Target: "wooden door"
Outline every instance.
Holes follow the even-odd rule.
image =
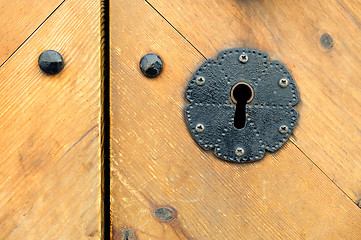
[[[101,235],[101,134],[101,37],[101,1],[81,0],[40,0],[36,1],[22,0],[3,0],[0,4],[0,14],[2,22],[0,44],[0,182],[0,239],[100,239]],[[66,66],[59,74],[52,76],[44,74],[38,66],[38,56],[47,49],[55,50],[62,54]]]
[[[361,4],[357,1],[239,1],[218,0],[202,1],[133,0],[129,1],[110,0],[111,22],[110,43],[111,59],[110,86],[111,104],[111,218],[113,239],[361,239],[361,229],[359,225],[361,213],[357,205],[361,197],[360,130],[361,89],[360,50],[359,40],[361,36],[360,17]],[[184,116],[184,109],[186,105],[185,90],[189,80],[199,66],[208,58],[216,58],[219,51],[234,47],[247,47],[267,52],[271,59],[282,61],[292,73],[298,86],[301,100],[296,107],[300,115],[297,126],[288,142],[276,153],[267,153],[262,161],[246,164],[234,164],[217,159],[211,151],[205,151],[197,145],[188,131]],[[154,79],[145,78],[139,69],[139,62],[142,56],[151,52],[160,55],[164,63],[162,74]],[[321,37],[326,32],[333,40],[326,41]]]
[[[360,136],[361,83],[358,53],[361,49],[358,39],[361,35],[360,18],[361,3],[355,0],[307,1],[246,1],[212,0],[208,1],[124,0],[110,0],[110,124],[103,118],[105,106],[103,100],[104,71],[109,67],[104,60],[104,41],[105,1],[47,0],[30,1],[26,0],[3,0],[0,4],[0,15],[3,22],[0,31],[0,136],[0,239],[99,239],[107,236],[107,206],[102,188],[108,176],[101,176],[104,165],[104,128],[110,128],[110,166],[111,234],[113,239],[360,239],[361,231],[359,226],[361,198]],[[247,164],[234,164],[216,158],[212,152],[201,149],[189,133],[184,115],[186,86],[192,75],[206,59],[215,58],[220,51],[235,47],[248,47],[266,52],[272,60],[281,60],[292,73],[298,86],[301,100],[296,107],[300,115],[297,126],[288,142],[277,152],[268,154],[260,161]],[[61,52],[65,61],[65,67],[59,74],[52,76],[44,74],[36,64],[39,54],[49,48]],[[139,61],[146,53],[156,53],[163,59],[164,65],[160,76],[153,79],[146,78],[139,69]]]

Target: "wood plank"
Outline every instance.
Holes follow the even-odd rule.
[[[199,2],[188,0],[177,2],[162,0],[148,0],[151,4],[207,58],[216,57],[219,51],[233,47],[248,47],[262,50],[269,53],[270,57],[281,61],[291,70],[299,89],[301,101],[296,108],[300,113],[300,118],[294,133],[293,142],[340,187],[356,202],[361,198],[361,187],[360,183],[361,169],[359,162],[361,154],[359,143],[361,139],[361,120],[360,116],[361,100],[361,83],[360,79],[361,71],[359,67],[361,46],[359,42],[361,35],[360,11],[361,7],[360,1],[353,1],[333,0],[326,3],[320,0],[307,2],[297,1],[223,1],[215,0]],[[326,50],[320,43],[321,34],[328,32],[334,39],[334,46]]]
[[[84,1],[67,0],[48,20],[16,53],[0,70],[0,144],[2,151],[0,151],[0,239],[99,239],[101,223],[101,199],[100,118],[101,114],[100,92],[101,80],[100,65],[100,2],[88,0]],[[61,53],[65,61],[65,67],[60,74],[53,76],[43,74],[37,64],[38,56],[46,49],[52,49]]]
[[[361,214],[357,206],[341,191],[289,141],[278,153],[269,154],[261,161],[249,164],[233,164],[217,159],[211,152],[200,149],[189,134],[184,117],[184,108],[187,103],[184,96],[187,83],[204,58],[186,41],[155,11],[142,0],[118,1],[112,0],[111,5],[111,196],[112,239],[195,239],[358,239],[361,233],[358,224]],[[163,71],[159,77],[154,79],[145,78],[141,73],[138,66],[140,58],[150,52],[158,53],[164,61]],[[160,207],[168,207],[176,212],[174,220],[163,222],[153,212]]]
[[[2,0],[0,3],[0,17],[2,20],[0,31],[0,65],[4,63],[4,62],[41,24],[64,0],[39,0],[35,1],[23,0]]]

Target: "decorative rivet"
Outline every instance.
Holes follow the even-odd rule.
[[[159,75],[162,70],[163,64],[162,60],[161,59],[158,55],[151,53],[151,54],[144,55],[140,61],[140,68],[142,72],[146,77],[153,78]]]
[[[200,86],[204,85],[206,81],[204,77],[200,76],[196,78],[196,83],[199,87]]]
[[[40,54],[38,61],[38,64],[41,70],[46,73],[52,75],[56,74],[60,72],[64,66],[64,62],[62,57],[61,54],[53,50],[47,50]]]
[[[243,63],[246,63],[248,60],[248,55],[246,53],[242,53],[239,58],[239,61]]]
[[[279,80],[279,86],[283,88],[287,87],[289,84],[289,80],[287,78],[283,78]]]
[[[198,133],[202,133],[205,129],[204,125],[202,124],[197,124],[195,128],[195,129]]]
[[[288,133],[289,129],[288,126],[284,125],[282,125],[281,127],[280,125],[279,132],[283,134],[284,134]]]
[[[169,207],[160,207],[162,208],[157,208],[154,212],[154,216],[163,222],[167,222],[171,221],[174,217],[175,213],[174,215],[175,210]]]
[[[325,33],[320,37],[320,39],[321,45],[325,48],[331,48],[333,45],[333,40],[331,36],[329,35],[331,34]]]
[[[238,157],[242,157],[243,156],[245,152],[244,149],[239,147],[239,149],[238,147],[235,151],[236,156]]]

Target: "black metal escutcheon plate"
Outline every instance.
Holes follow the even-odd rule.
[[[264,156],[266,151],[273,152],[277,150],[287,141],[295,126],[299,114],[293,107],[300,101],[295,81],[286,67],[279,61],[269,61],[269,57],[264,52],[246,48],[226,49],[218,54],[218,60],[212,59],[207,59],[191,78],[186,90],[186,99],[190,102],[185,109],[188,126],[196,142],[205,149],[214,149],[216,155],[222,159],[235,162],[248,162],[258,160]],[[251,86],[254,92],[254,99],[246,107],[246,122],[244,128],[239,129],[234,126],[234,118],[236,106],[231,100],[230,93],[233,86],[241,81]]]

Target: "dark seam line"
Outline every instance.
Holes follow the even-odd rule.
[[[341,192],[354,203],[355,203],[355,202],[341,187],[333,180],[318,166],[304,151],[295,143],[291,140],[290,141],[305,157],[306,155],[306,157],[312,164],[316,166],[316,168],[320,170],[322,173],[323,174],[338,188]]]
[[[172,27],[177,33],[191,45],[194,49],[206,59],[208,58],[198,50],[184,35],[173,25],[155,8],[152,4],[147,1],[149,0],[145,0],[146,3],[155,11]]]
[[[56,7],[46,19],[31,33],[30,36],[27,37],[24,42],[22,42],[18,48],[0,65],[0,69],[4,64],[6,64],[9,59],[26,43],[45,22],[60,8],[66,0],[64,0],[64,1],[60,3],[60,5]]]

